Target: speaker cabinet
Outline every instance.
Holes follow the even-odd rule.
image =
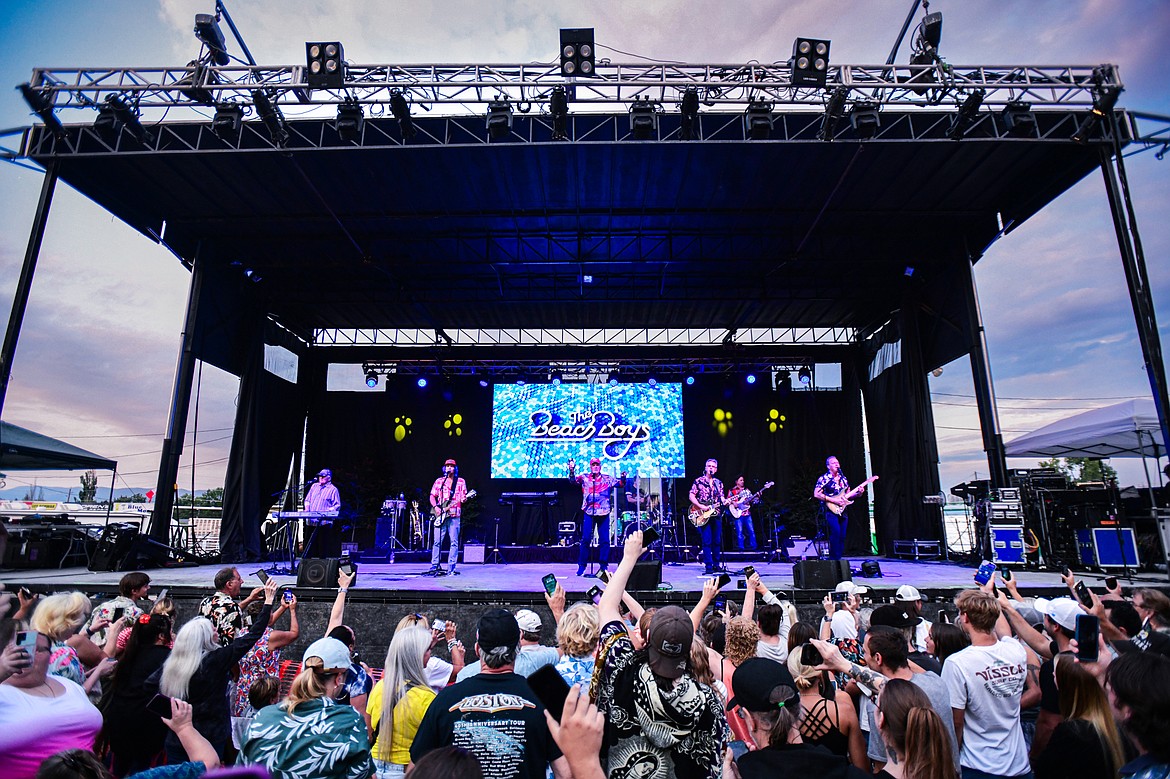
[[[794,564],[793,569],[794,587],[800,589],[832,590],[839,582],[852,580],[848,560],[806,560]]]
[[[305,558],[299,563],[298,572],[297,587],[335,588],[338,586],[338,574],[343,561],[338,558]],[[356,584],[357,564],[347,559],[346,564],[353,566],[355,576],[354,583]]]
[[[119,523],[106,526],[102,533],[88,567],[90,571],[113,571],[124,570],[119,566],[130,551],[139,532],[134,525],[126,523]]]
[[[654,561],[643,561],[637,562],[629,578],[627,585],[627,591],[649,591],[656,590],[661,582],[662,563],[659,559]]]

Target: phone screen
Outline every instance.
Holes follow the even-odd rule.
[[[990,581],[997,567],[992,562],[984,561],[979,567],[974,576],[975,582],[980,585],[984,585]]]
[[[266,584],[269,578],[267,572],[263,570],[258,570],[255,574],[262,584]]]
[[[610,577],[607,570],[602,570],[597,573],[597,578],[604,583],[608,584],[610,580]]]
[[[557,585],[557,580],[555,574],[546,574],[542,579],[543,587],[550,596],[555,592]]]
[[[600,587],[594,586],[587,592],[587,597],[592,601],[594,601],[602,595],[602,591]]]
[[[726,608],[726,598],[722,596],[719,596],[714,599],[713,603],[713,607],[716,612],[723,612]]]
[[[37,639],[37,631],[21,631],[16,634],[16,645],[29,653],[30,658],[35,654]]]
[[[801,663],[806,666],[815,666],[820,665],[823,661],[823,657],[819,649],[810,643],[802,645],[801,652]]]
[[[282,601],[285,603],[291,603],[293,599],[293,594],[291,590],[285,590],[282,597]]]
[[[1000,575],[1004,581],[1010,581],[1013,575],[1011,569],[1004,566],[1000,568]]]
[[[1093,604],[1092,596],[1087,587],[1082,581],[1078,581],[1075,586],[1075,591],[1078,598],[1086,608],[1091,608]]]
[[[339,570],[347,575],[353,575],[354,571],[354,567],[352,563],[347,562],[340,565]]]
[[[721,589],[731,582],[731,576],[725,573],[719,575],[717,582],[717,586]]]
[[[842,603],[846,601],[848,597],[848,592],[835,592],[837,591],[831,593],[831,598],[833,602]]]
[[[150,711],[161,717],[172,719],[173,713],[170,698],[161,694],[157,694],[147,703],[146,708]]]
[[[1099,649],[1099,621],[1096,616],[1087,614],[1079,614],[1076,618],[1075,636],[1078,645],[1077,658],[1083,662],[1093,662],[1098,659]]]
[[[114,609],[111,616],[111,622],[115,622],[122,618],[125,612],[125,607],[120,607]]]
[[[660,539],[660,533],[653,527],[650,527],[643,531],[643,537],[642,541],[643,547],[648,547]]]
[[[564,703],[571,690],[568,684],[553,665],[545,665],[535,671],[527,677],[527,683],[533,692],[554,719],[560,722],[563,711]]]
[[[728,747],[732,752],[733,759],[737,760],[749,751],[748,745],[743,740],[736,740],[728,742]]]

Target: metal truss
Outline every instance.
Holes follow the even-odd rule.
[[[369,360],[362,363],[363,371],[381,376],[478,377],[484,380],[542,383],[559,382],[574,383],[603,383],[609,381],[677,380],[686,376],[755,373],[762,375],[799,373],[806,370],[811,378],[815,358],[810,354],[808,358],[795,360],[743,359],[631,359],[591,361],[556,361],[471,359],[443,360],[426,358],[385,361]]]
[[[176,68],[80,69],[35,69],[30,84],[48,96],[54,109],[97,107],[109,95],[125,95],[141,110],[187,108],[219,102],[252,104],[252,90],[264,89],[276,103],[332,107],[345,100],[385,107],[395,92],[424,109],[462,107],[479,113],[486,102],[506,100],[524,114],[537,105],[544,111],[553,88],[566,86],[572,110],[611,110],[644,99],[660,107],[680,101],[685,91],[696,90],[704,106],[742,109],[754,101],[822,109],[829,91],[843,85],[853,98],[876,101],[883,106],[933,106],[982,89],[986,106],[1024,100],[1035,106],[1091,106],[1095,90],[1124,88],[1115,65],[1083,66],[954,66],[942,61],[927,65],[831,65],[826,88],[793,85],[791,68],[786,64],[597,64],[595,78],[565,79],[557,64],[491,64],[348,65],[342,90],[311,90],[306,83],[304,66],[211,66],[201,63]]]
[[[313,346],[340,346],[453,347],[494,346],[550,347],[575,346],[760,346],[784,346],[817,345],[846,346],[855,343],[856,329],[844,327],[823,328],[807,327],[745,328],[730,333],[725,329],[684,329],[662,328],[624,329],[471,329],[433,330],[407,329],[316,329],[313,333]]]

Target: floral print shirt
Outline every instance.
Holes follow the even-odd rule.
[[[327,698],[319,698],[299,704],[293,714],[278,705],[268,706],[257,714],[248,731],[241,749],[239,764],[264,766],[273,776],[283,779],[366,779],[375,774],[365,723],[361,715],[352,707]]]

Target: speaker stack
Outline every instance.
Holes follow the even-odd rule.
[[[839,583],[843,581],[851,581],[852,577],[848,560],[804,560],[793,565],[794,588],[801,589],[832,590]]]

